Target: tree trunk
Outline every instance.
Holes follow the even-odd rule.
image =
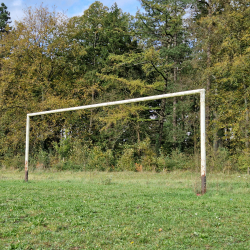
[[[159,134],[156,150],[157,155],[159,156],[161,144],[162,144],[163,132],[163,128],[165,117],[166,102],[166,98],[165,98],[161,100],[160,114],[159,121]],[[165,92],[164,90],[165,94],[167,90],[167,80],[165,80]]]
[[[137,134],[137,141],[139,145],[140,141],[140,127],[138,122],[137,125],[137,129],[136,127],[137,132],[136,130]]]
[[[89,129],[89,133],[93,132],[92,131],[93,121],[93,109],[91,109],[90,120]],[[95,39],[93,45],[94,51],[96,47],[97,38],[97,34],[95,31]],[[94,86],[92,86],[92,105],[94,102]],[[94,54],[93,63],[93,64],[95,68],[96,62],[95,56]]]
[[[213,149],[215,153],[218,149],[218,141],[217,126],[217,112],[215,111],[213,112],[214,120],[214,124],[213,139]]]
[[[211,86],[211,78],[210,71],[207,76],[206,89],[206,96],[209,98],[206,98],[206,106],[205,110],[206,114],[206,127],[208,130],[210,123],[210,108],[209,97]],[[207,54],[207,69],[210,70],[211,64],[211,44],[210,40],[211,32],[211,26],[209,23],[208,30],[208,37]],[[208,16],[211,17],[212,15],[211,5],[211,1],[209,0],[208,3]],[[214,146],[216,143],[214,140],[213,142]],[[217,135],[217,132],[216,133]],[[215,138],[214,139],[215,141]]]
[[[248,101],[246,97],[244,97],[245,107],[246,111],[245,120],[245,146],[247,150],[249,147],[249,139],[248,134],[249,118],[249,114],[248,105]],[[244,90],[246,90],[246,85],[244,85]]]
[[[90,120],[89,129],[89,133],[93,132],[92,131],[93,117],[93,109],[91,109]],[[94,89],[92,89],[92,105],[94,102]]]
[[[177,121],[176,110],[176,103],[177,105],[176,97],[174,97],[173,104],[173,145],[175,148],[176,144],[176,137],[177,139],[176,134]],[[174,70],[174,84],[176,87],[177,81],[177,68],[175,65]],[[174,47],[178,46],[177,45],[177,35],[175,32],[174,39]],[[175,63],[176,64],[177,64],[176,60]]]
[[[173,104],[173,145],[175,148],[176,144],[176,137],[177,139],[176,134],[177,121],[176,110],[176,103],[177,105],[176,97],[174,97]]]

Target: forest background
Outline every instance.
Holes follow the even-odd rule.
[[[97,0],[82,15],[69,18],[61,12],[51,11],[45,6],[26,9],[24,19],[11,26],[11,15],[3,2],[0,8],[0,163],[3,168],[24,169],[25,131],[27,113],[127,99],[202,88],[206,88],[206,99],[207,159],[208,171],[246,171],[250,163],[249,149],[250,37],[250,1],[206,0],[208,1],[140,0],[142,8],[134,16],[122,11],[115,3],[110,9]],[[198,170],[200,166],[199,96],[185,96],[136,104],[31,117],[30,146],[31,168],[49,168],[77,170],[101,170],[114,171],[131,170],[135,171],[148,170],[160,171],[164,170],[183,169]]]

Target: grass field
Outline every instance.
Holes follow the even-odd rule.
[[[200,182],[199,173],[182,172],[162,173],[147,173],[121,172],[117,173],[97,172],[30,172],[29,183],[24,183],[24,173],[20,172],[0,170],[0,249],[120,249],[250,249],[250,176],[237,174],[231,175],[217,174],[207,175],[207,193],[203,196],[198,196],[195,191],[200,188]]]

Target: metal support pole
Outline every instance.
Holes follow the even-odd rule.
[[[206,138],[205,129],[205,91],[203,88],[200,93],[200,121],[201,139],[201,193],[204,194],[206,193],[206,153],[205,136]]]
[[[29,148],[29,137],[30,123],[30,119],[29,115],[27,115],[26,128],[26,141],[25,156],[25,180],[27,183],[28,179],[28,164]]]

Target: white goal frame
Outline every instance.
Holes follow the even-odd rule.
[[[151,96],[125,100],[110,102],[95,104],[76,107],[66,108],[40,112],[27,114],[26,131],[26,136],[25,159],[25,181],[28,181],[28,170],[29,148],[29,143],[30,121],[30,117],[35,116],[48,114],[64,112],[68,111],[72,111],[102,107],[118,105],[131,103],[142,102],[167,98],[179,96],[189,95],[196,94],[200,94],[200,132],[201,140],[200,138],[201,154],[201,191],[203,195],[206,191],[206,157],[205,136],[206,138],[205,131],[205,89],[196,89],[198,90],[193,90],[174,93]]]

